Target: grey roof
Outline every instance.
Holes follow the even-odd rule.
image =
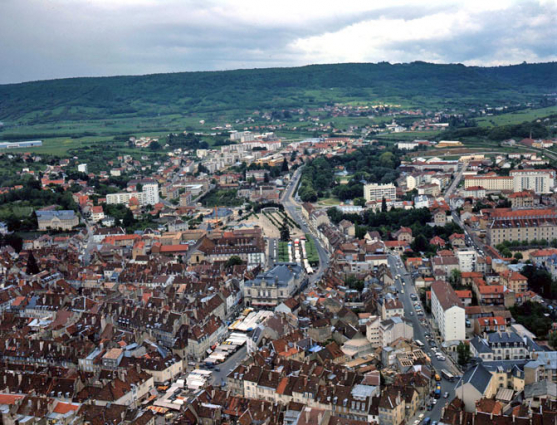
[[[49,221],[53,218],[56,217],[62,220],[70,220],[74,218],[75,214],[74,210],[62,210],[58,211],[36,211],[38,221],[46,220]]]
[[[544,348],[539,345],[533,340],[529,337],[525,337],[526,343],[530,352],[537,351],[541,352],[545,351]]]
[[[470,343],[479,354],[493,353],[491,349],[485,340],[477,336],[475,336],[471,341],[470,339]]]
[[[457,388],[469,383],[476,388],[479,393],[484,394],[492,378],[492,376],[488,369],[483,366],[483,363],[480,363],[475,366],[467,370],[462,377],[460,381],[457,385]]]
[[[537,361],[541,363],[545,366],[546,369],[557,369],[557,351],[554,351],[546,352],[542,352],[538,353]]]
[[[245,286],[259,286],[263,280],[269,285],[275,284],[278,286],[287,286],[289,281],[293,278],[299,278],[302,274],[302,267],[295,263],[278,263],[273,268],[266,272],[257,276],[255,279],[245,282]]]
[[[488,340],[490,344],[497,343],[517,343],[524,344],[524,340],[517,334],[513,332],[496,332],[488,334]]]
[[[519,374],[523,376],[523,371],[524,367],[530,360],[522,359],[524,360],[505,360],[485,361],[481,364],[489,371],[494,372],[499,372],[503,371],[507,373],[512,373],[515,375]]]
[[[529,385],[525,386],[524,391],[524,395],[526,399],[537,397],[542,397],[549,396],[553,398],[557,397],[557,383],[551,382],[547,380],[542,380],[544,381],[535,382]]]

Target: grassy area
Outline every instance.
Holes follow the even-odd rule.
[[[557,114],[557,106],[535,109],[530,109],[519,111],[511,112],[499,115],[489,116],[477,119],[478,125],[482,127],[491,127],[512,124],[519,124],[527,121],[529,122],[538,119],[546,117],[550,115]]]
[[[337,198],[332,197],[328,198],[325,198],[321,199],[318,201],[318,205],[327,206],[336,206],[340,204],[340,200]]]
[[[238,198],[237,194],[237,190],[233,189],[213,189],[203,197],[200,201],[205,207],[229,206],[230,207],[241,206],[244,202],[244,198]]]
[[[318,264],[319,262],[319,258],[317,250],[314,242],[310,235],[306,234],[306,245],[305,243],[307,258],[309,263],[313,266]]]
[[[434,139],[438,135],[442,134],[442,131],[417,131],[413,132],[410,131],[406,132],[398,133],[380,134],[373,137],[377,139],[383,141],[389,141],[394,142],[403,141],[424,140]]]
[[[283,241],[279,241],[278,244],[278,256],[279,262],[288,262],[289,260],[288,247],[288,242]]]

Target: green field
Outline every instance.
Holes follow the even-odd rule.
[[[557,114],[557,106],[535,109],[530,109],[491,116],[484,117],[476,120],[479,126],[484,127],[490,127],[511,124],[519,124],[523,122],[528,122],[543,118],[552,115]]]
[[[0,139],[8,141],[38,139],[45,141],[45,146],[31,151],[43,153],[65,154],[72,148],[103,141],[104,137],[151,136],[186,130],[210,132],[212,127],[233,123],[238,119],[253,119],[252,125],[270,124],[261,117],[261,111],[274,112],[302,108],[324,116],[326,112],[319,109],[326,105],[396,105],[401,108],[443,109],[461,111],[486,104],[502,106],[530,102],[540,104],[544,95],[554,89],[557,63],[527,64],[486,68],[413,62],[408,64],[370,63],[323,65],[316,65],[294,68],[277,68],[208,72],[195,72],[98,78],[75,78],[33,82],[0,86],[0,120],[5,124],[0,131]],[[392,117],[330,117],[326,118],[338,128],[378,124],[389,121]],[[295,119],[280,121],[302,128],[300,133],[291,134],[292,138],[308,136],[303,129],[315,125]],[[427,133],[386,135],[401,140],[415,137],[429,138]],[[511,119],[526,120],[531,117],[524,113]],[[413,117],[396,116],[397,120],[405,122]],[[554,113],[555,109],[548,109],[545,113]]]

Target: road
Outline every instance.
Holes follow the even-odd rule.
[[[273,238],[269,238],[268,241],[268,253],[267,257],[268,263],[268,269],[270,269],[275,266],[274,265],[277,260],[275,253],[277,253],[278,247],[278,243],[277,239]]]
[[[457,172],[453,180],[447,189],[444,196],[446,200],[456,189],[457,188],[468,165],[468,163],[464,163]]]
[[[290,216],[302,230],[306,234],[310,235],[310,238],[314,241],[319,257],[319,267],[313,275],[309,276],[309,285],[313,284],[321,279],[329,264],[329,254],[322,245],[320,240],[313,235],[307,224],[305,224],[300,211],[301,207],[293,198],[294,190],[297,188],[303,167],[299,167],[296,171],[293,176],[291,183],[287,187],[283,194],[281,202]]]
[[[231,356],[224,362],[218,365],[219,370],[212,369],[213,379],[213,385],[217,386],[221,385],[223,381],[226,382],[226,378],[229,373],[246,357],[247,348],[245,343],[238,351]]]
[[[395,285],[399,293],[399,299],[403,304],[406,318],[412,322],[414,333],[414,340],[418,340],[424,343],[423,350],[431,357],[432,365],[438,373],[444,368],[454,375],[460,375],[460,373],[452,363],[448,355],[444,357],[448,359],[444,361],[439,361],[432,353],[430,344],[425,337],[426,332],[433,336],[434,334],[427,324],[427,319],[422,322],[417,315],[410,295],[415,294],[419,300],[419,295],[416,290],[411,277],[406,271],[398,255],[389,255],[389,264],[394,276],[401,275],[401,280],[396,279]],[[431,411],[424,410],[425,417],[429,417],[433,420],[439,421],[442,407],[449,401],[453,399],[455,394],[454,389],[458,381],[452,382],[442,379],[441,384],[442,395],[447,391],[449,395],[448,399],[442,398],[438,399],[437,403]],[[408,423],[414,423],[412,418]],[[404,284],[400,283],[404,280]]]
[[[91,260],[92,253],[95,248],[97,244],[94,241],[94,236],[93,225],[88,221],[86,221],[87,232],[87,242],[82,255],[82,262],[84,266],[88,266]]]

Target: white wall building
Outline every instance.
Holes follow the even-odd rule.
[[[85,163],[81,164],[79,164],[77,168],[78,172],[86,173],[87,175],[88,171],[88,165]]]
[[[465,340],[465,311],[461,301],[451,286],[447,282],[441,281],[436,281],[432,284],[431,301],[431,310],[439,329],[439,331],[445,342],[452,341],[460,341]]]
[[[408,340],[412,340],[414,337],[413,328],[410,321],[400,316],[396,316],[389,319],[381,321],[379,328],[381,345],[382,347],[386,347],[396,340],[400,338]]]
[[[459,268],[461,272],[471,272],[475,271],[477,258],[477,252],[472,248],[462,248],[464,249],[459,249],[456,253],[459,263]]]
[[[396,188],[394,184],[390,183],[391,184],[366,184],[364,187],[364,196],[367,201],[382,201],[383,198],[392,200],[396,200]]]
[[[546,170],[536,169],[526,169],[522,170],[513,170],[508,174],[513,177],[514,192],[520,192],[526,190],[531,190],[538,194],[541,193],[550,193],[555,186],[555,181],[556,171],[547,169]]]
[[[131,198],[136,198],[141,206],[150,205],[154,205],[160,202],[159,193],[159,187],[158,183],[147,183],[143,185],[141,192],[124,192],[111,194],[107,194],[106,198],[107,204],[124,204],[128,205]]]

